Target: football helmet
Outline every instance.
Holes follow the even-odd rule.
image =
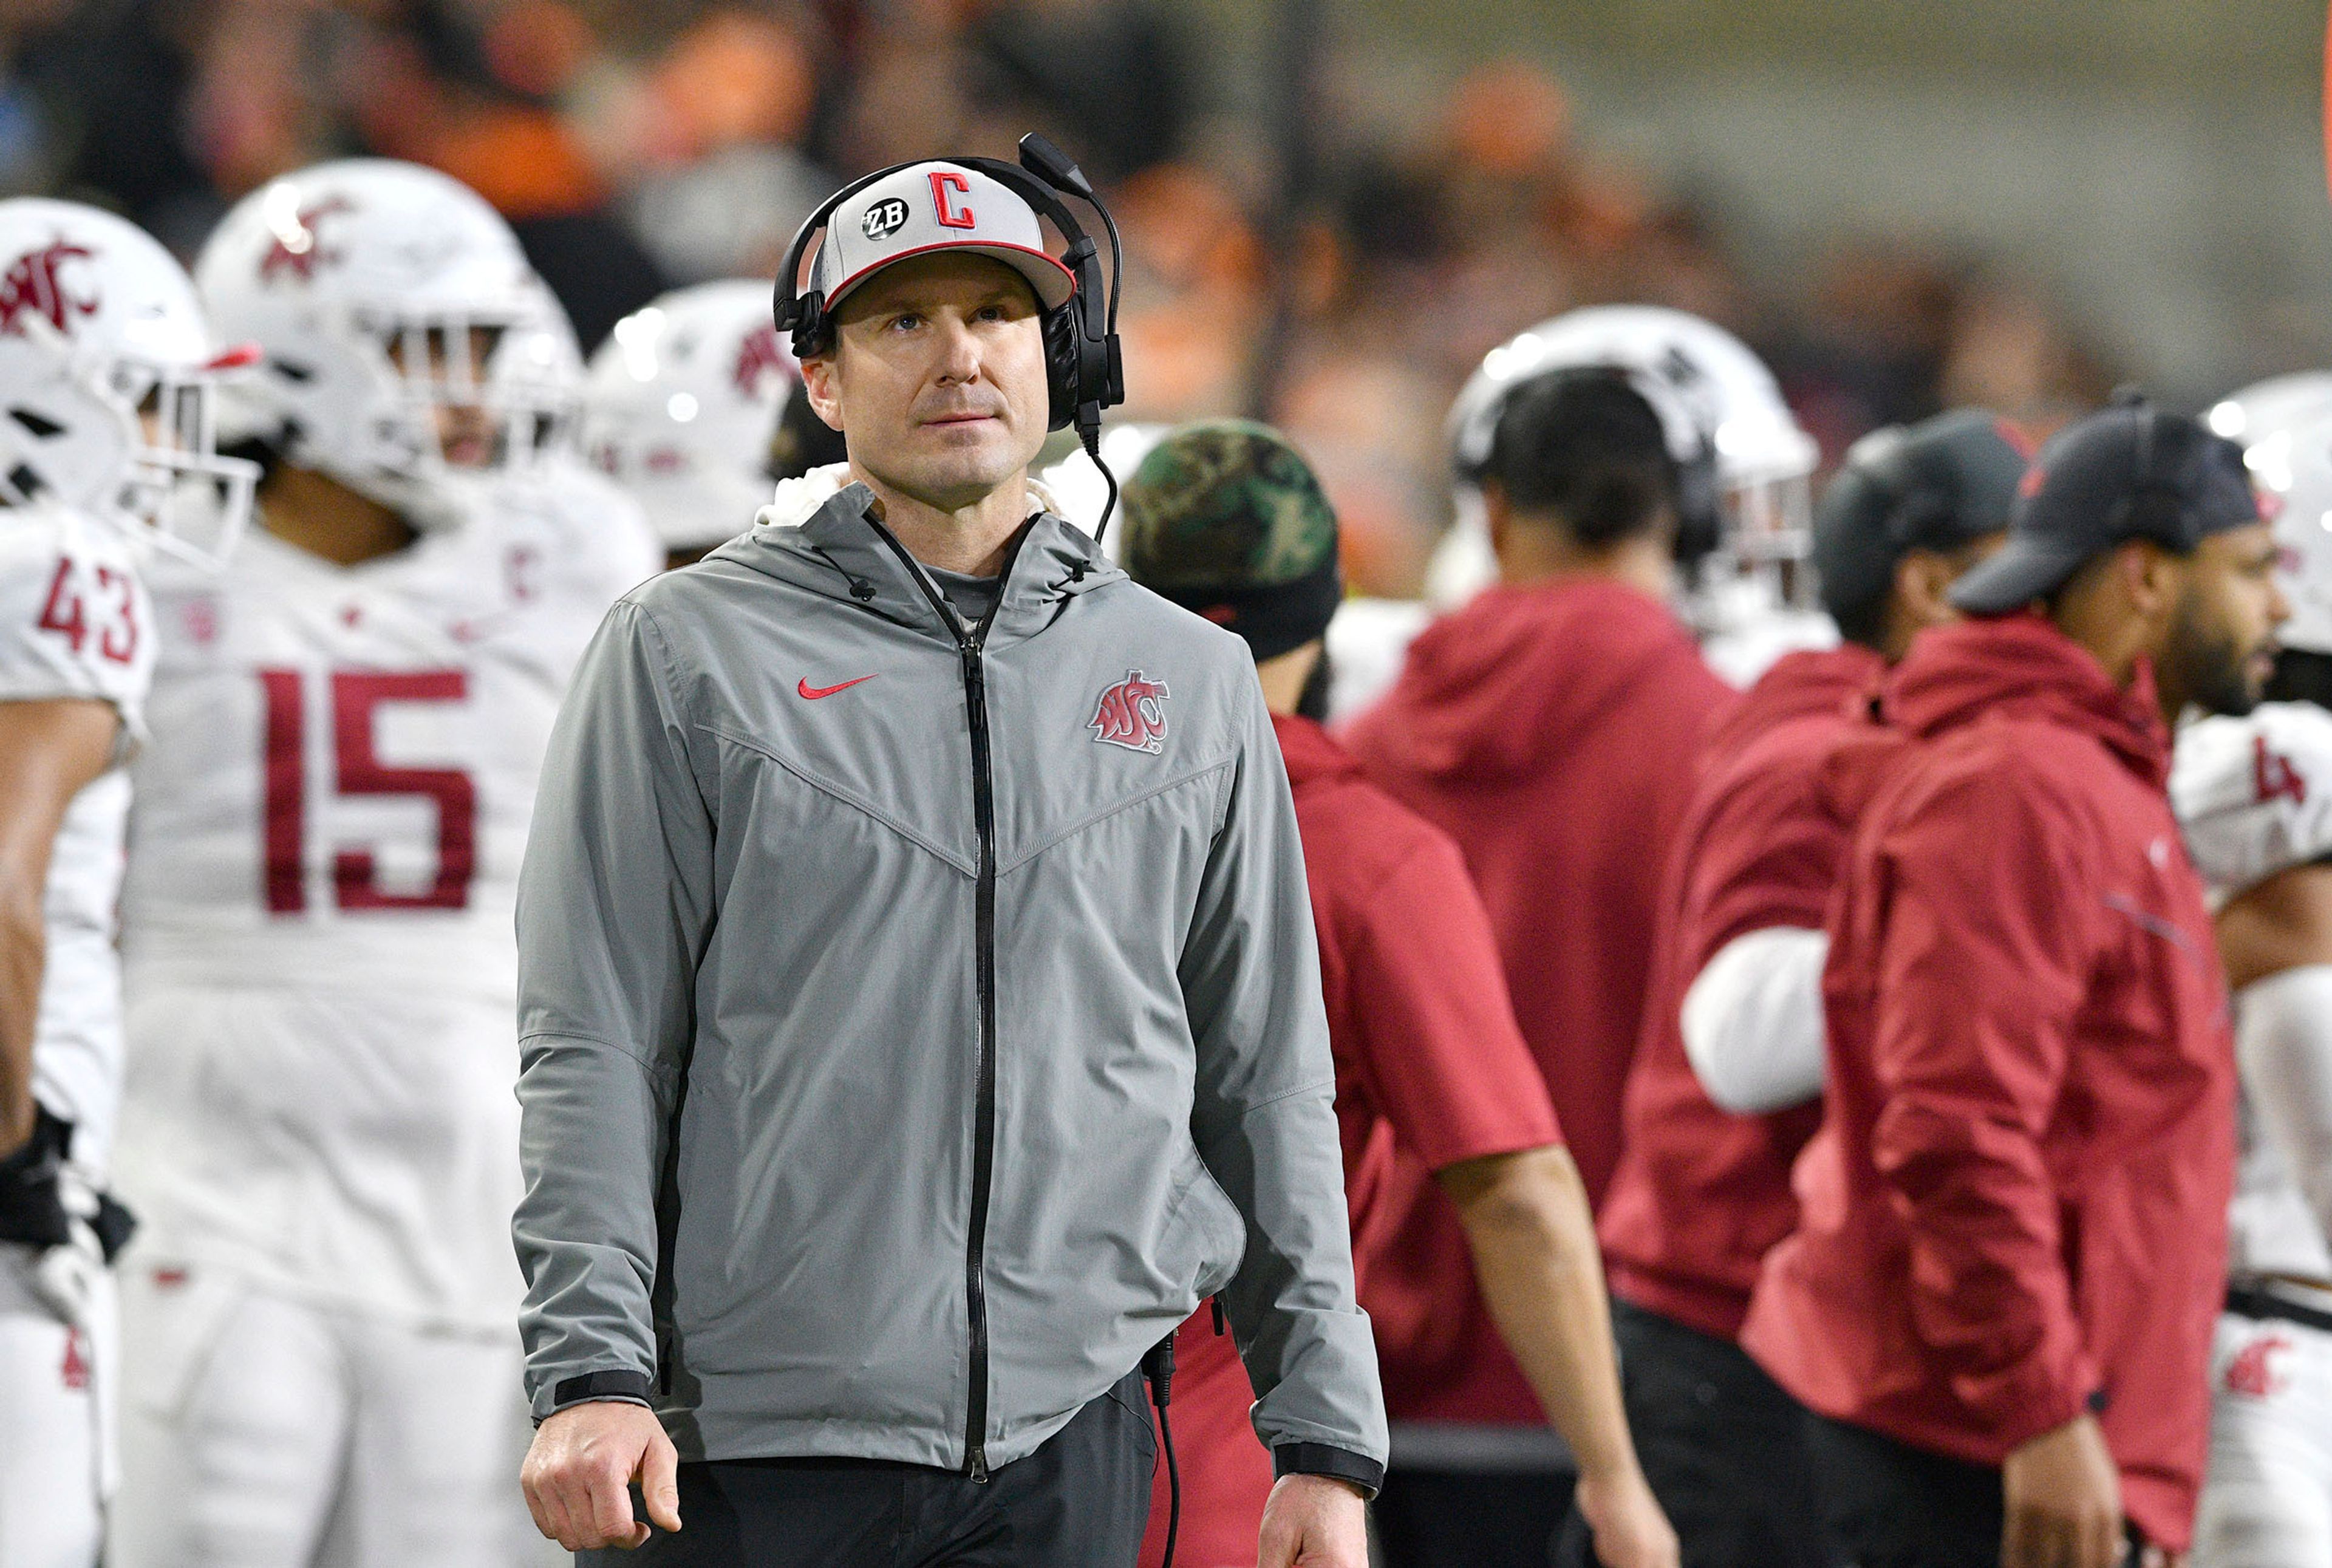
[[[461,513],[442,502],[447,478],[506,469],[532,461],[573,402],[572,333],[506,224],[482,197],[442,172],[381,158],[321,163],[269,183],[236,204],[205,244],[194,272],[204,301],[225,334],[259,345],[261,368],[236,386],[228,406],[233,437],[259,440],[295,464],[314,468],[402,512],[418,527],[444,526]],[[479,420],[483,435],[453,439],[480,450],[449,460],[447,433]]]
[[[584,394],[582,446],[587,458],[642,502],[668,550],[704,549],[742,532],[775,491],[768,456],[781,413],[801,374],[793,354],[773,325],[767,282],[729,279],[671,292],[618,322],[590,361]]]
[[[1623,305],[1584,308],[1539,324],[1490,351],[1453,404],[1447,428],[1457,489],[1457,522],[1429,570],[1428,597],[1445,607],[1467,598],[1495,577],[1478,478],[1511,390],[1553,369],[1607,367],[1620,369],[1658,417],[1678,472],[1685,525],[1714,530],[1714,547],[1696,576],[1711,585],[1745,575],[1778,579],[1790,568],[1795,595],[1810,588],[1811,480],[1821,457],[1817,443],[1798,425],[1765,365],[1734,335],[1700,318],[1663,306]]]
[[[42,494],[131,531],[132,536],[213,568],[228,553],[249,514],[256,466],[215,452],[219,377],[250,359],[248,352],[219,352],[186,272],[155,239],[117,215],[77,203],[26,197],[0,201],[0,501],[24,505]],[[216,493],[216,504],[199,508],[183,503],[205,487]],[[198,512],[208,524],[198,535],[186,525]]]
[[[2311,372],[2274,378],[2241,390],[2208,409],[2204,421],[2213,431],[2240,444],[2264,514],[2270,517],[2281,554],[2280,577],[2292,614],[2278,634],[2283,645],[2332,655],[2332,373]]]

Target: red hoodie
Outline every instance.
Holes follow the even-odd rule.
[[[1290,780],[1318,936],[1360,1301],[1374,1319],[1389,1406],[1448,1375],[1448,1346],[1466,1348],[1465,1366],[1481,1365],[1483,1341],[1506,1354],[1475,1287],[1470,1256],[1430,1172],[1462,1161],[1557,1144],[1563,1137],[1532,1058],[1515,1025],[1489,926],[1456,848],[1444,835],[1365,780],[1357,762],[1314,722],[1284,715],[1274,722]],[[1230,1338],[1216,1336],[1205,1309],[1179,1333],[1171,1413],[1185,1491],[1178,1562],[1191,1568],[1254,1563],[1262,1507],[1272,1483],[1272,1462],[1248,1424],[1253,1394]],[[1161,1560],[1168,1501],[1163,1467],[1157,1473],[1144,1565]],[[1413,1238],[1420,1212],[1447,1227],[1429,1233],[1455,1247],[1421,1257]],[[1507,1375],[1531,1398],[1508,1357]]]
[[[1704,1334],[1731,1341],[1738,1334],[1764,1252],[1795,1228],[1798,1209],[1789,1186],[1791,1164],[1821,1121],[1819,1101],[1754,1118],[1728,1113],[1712,1103],[1688,1061],[1678,1020],[1684,997],[1703,968],[1735,938],[1769,927],[1820,930],[1852,826],[1817,786],[1824,766],[1841,745],[1878,731],[1869,708],[1885,669],[1878,654],[1850,644],[1832,651],[1792,654],[1774,664],[1711,736],[1696,792],[1668,867],[1651,995],[1625,1100],[1625,1146],[1598,1226],[1614,1294]]]
[[[2156,1544],[2186,1547],[2206,1448],[2208,1352],[2223,1288],[2226,1213],[2234,1162],[2234,1069],[2223,985],[2204,897],[2164,795],[2169,743],[2146,672],[2125,693],[2082,648],[2038,616],[2020,615],[1930,632],[1897,673],[1888,714],[1915,739],[1868,770],[1868,797],[1831,911],[1825,994],[1830,1063],[1823,1125],[1798,1166],[1801,1229],[1769,1253],[1742,1343],[1785,1388],[1809,1407],[1932,1452],[1996,1467],[2014,1447],[2091,1409],[2118,1464],[2126,1511]]]
[[[1660,601],[1610,578],[1571,578],[1533,586],[1492,588],[1419,636],[1392,691],[1353,723],[1348,740],[1375,780],[1457,839],[1491,916],[1521,1029],[1540,1066],[1591,1201],[1599,1203],[1620,1153],[1621,1098],[1645,1005],[1660,875],[1689,794],[1703,739],[1735,693],[1707,668],[1686,631]]]

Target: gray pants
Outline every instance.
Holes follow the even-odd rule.
[[[1138,1370],[1088,1405],[1033,1455],[997,1469],[984,1485],[956,1472],[900,1463],[842,1459],[758,1459],[683,1464],[679,1469],[682,1532],[656,1535],[640,1551],[578,1553],[577,1568],[1133,1568],[1146,1525],[1157,1450]]]

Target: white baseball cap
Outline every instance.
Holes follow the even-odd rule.
[[[948,161],[929,161],[904,167],[854,194],[830,214],[811,267],[808,291],[821,293],[829,318],[843,299],[886,266],[914,256],[946,249],[967,250],[1001,262],[1024,276],[1046,308],[1057,308],[1072,296],[1075,283],[1069,271],[1046,249],[1037,213],[1022,196],[986,174]]]

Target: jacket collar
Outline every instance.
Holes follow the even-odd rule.
[[[875,497],[865,484],[848,481],[846,466],[836,465],[783,483],[749,533],[712,552],[712,559],[732,559],[774,578],[952,643],[957,636],[932,604],[937,587],[880,522]],[[1039,504],[1008,559],[1006,582],[989,631],[989,645],[1034,635],[1050,623],[1066,600],[1125,577],[1091,539],[1056,513],[1050,494],[1032,482],[1031,497]]]
[[[1314,721],[1301,716],[1275,713],[1271,719],[1292,788],[1299,788],[1316,780],[1362,773],[1360,762]]]
[[[2128,687],[2118,686],[2091,654],[2040,615],[2027,612],[1939,627],[1922,635],[1890,681],[1883,702],[1889,720],[1925,739],[1996,716],[2033,720],[2088,735],[2107,747],[2134,773],[2157,789],[2167,782],[2171,737],[2161,717],[2151,665],[2142,659]]]
[[[1847,642],[1830,649],[1795,651],[1779,660],[1739,699],[1712,733],[1708,745],[1711,756],[1729,755],[1778,724],[1816,714],[1852,715],[1868,718],[1887,674],[1887,666],[1878,653]]]

